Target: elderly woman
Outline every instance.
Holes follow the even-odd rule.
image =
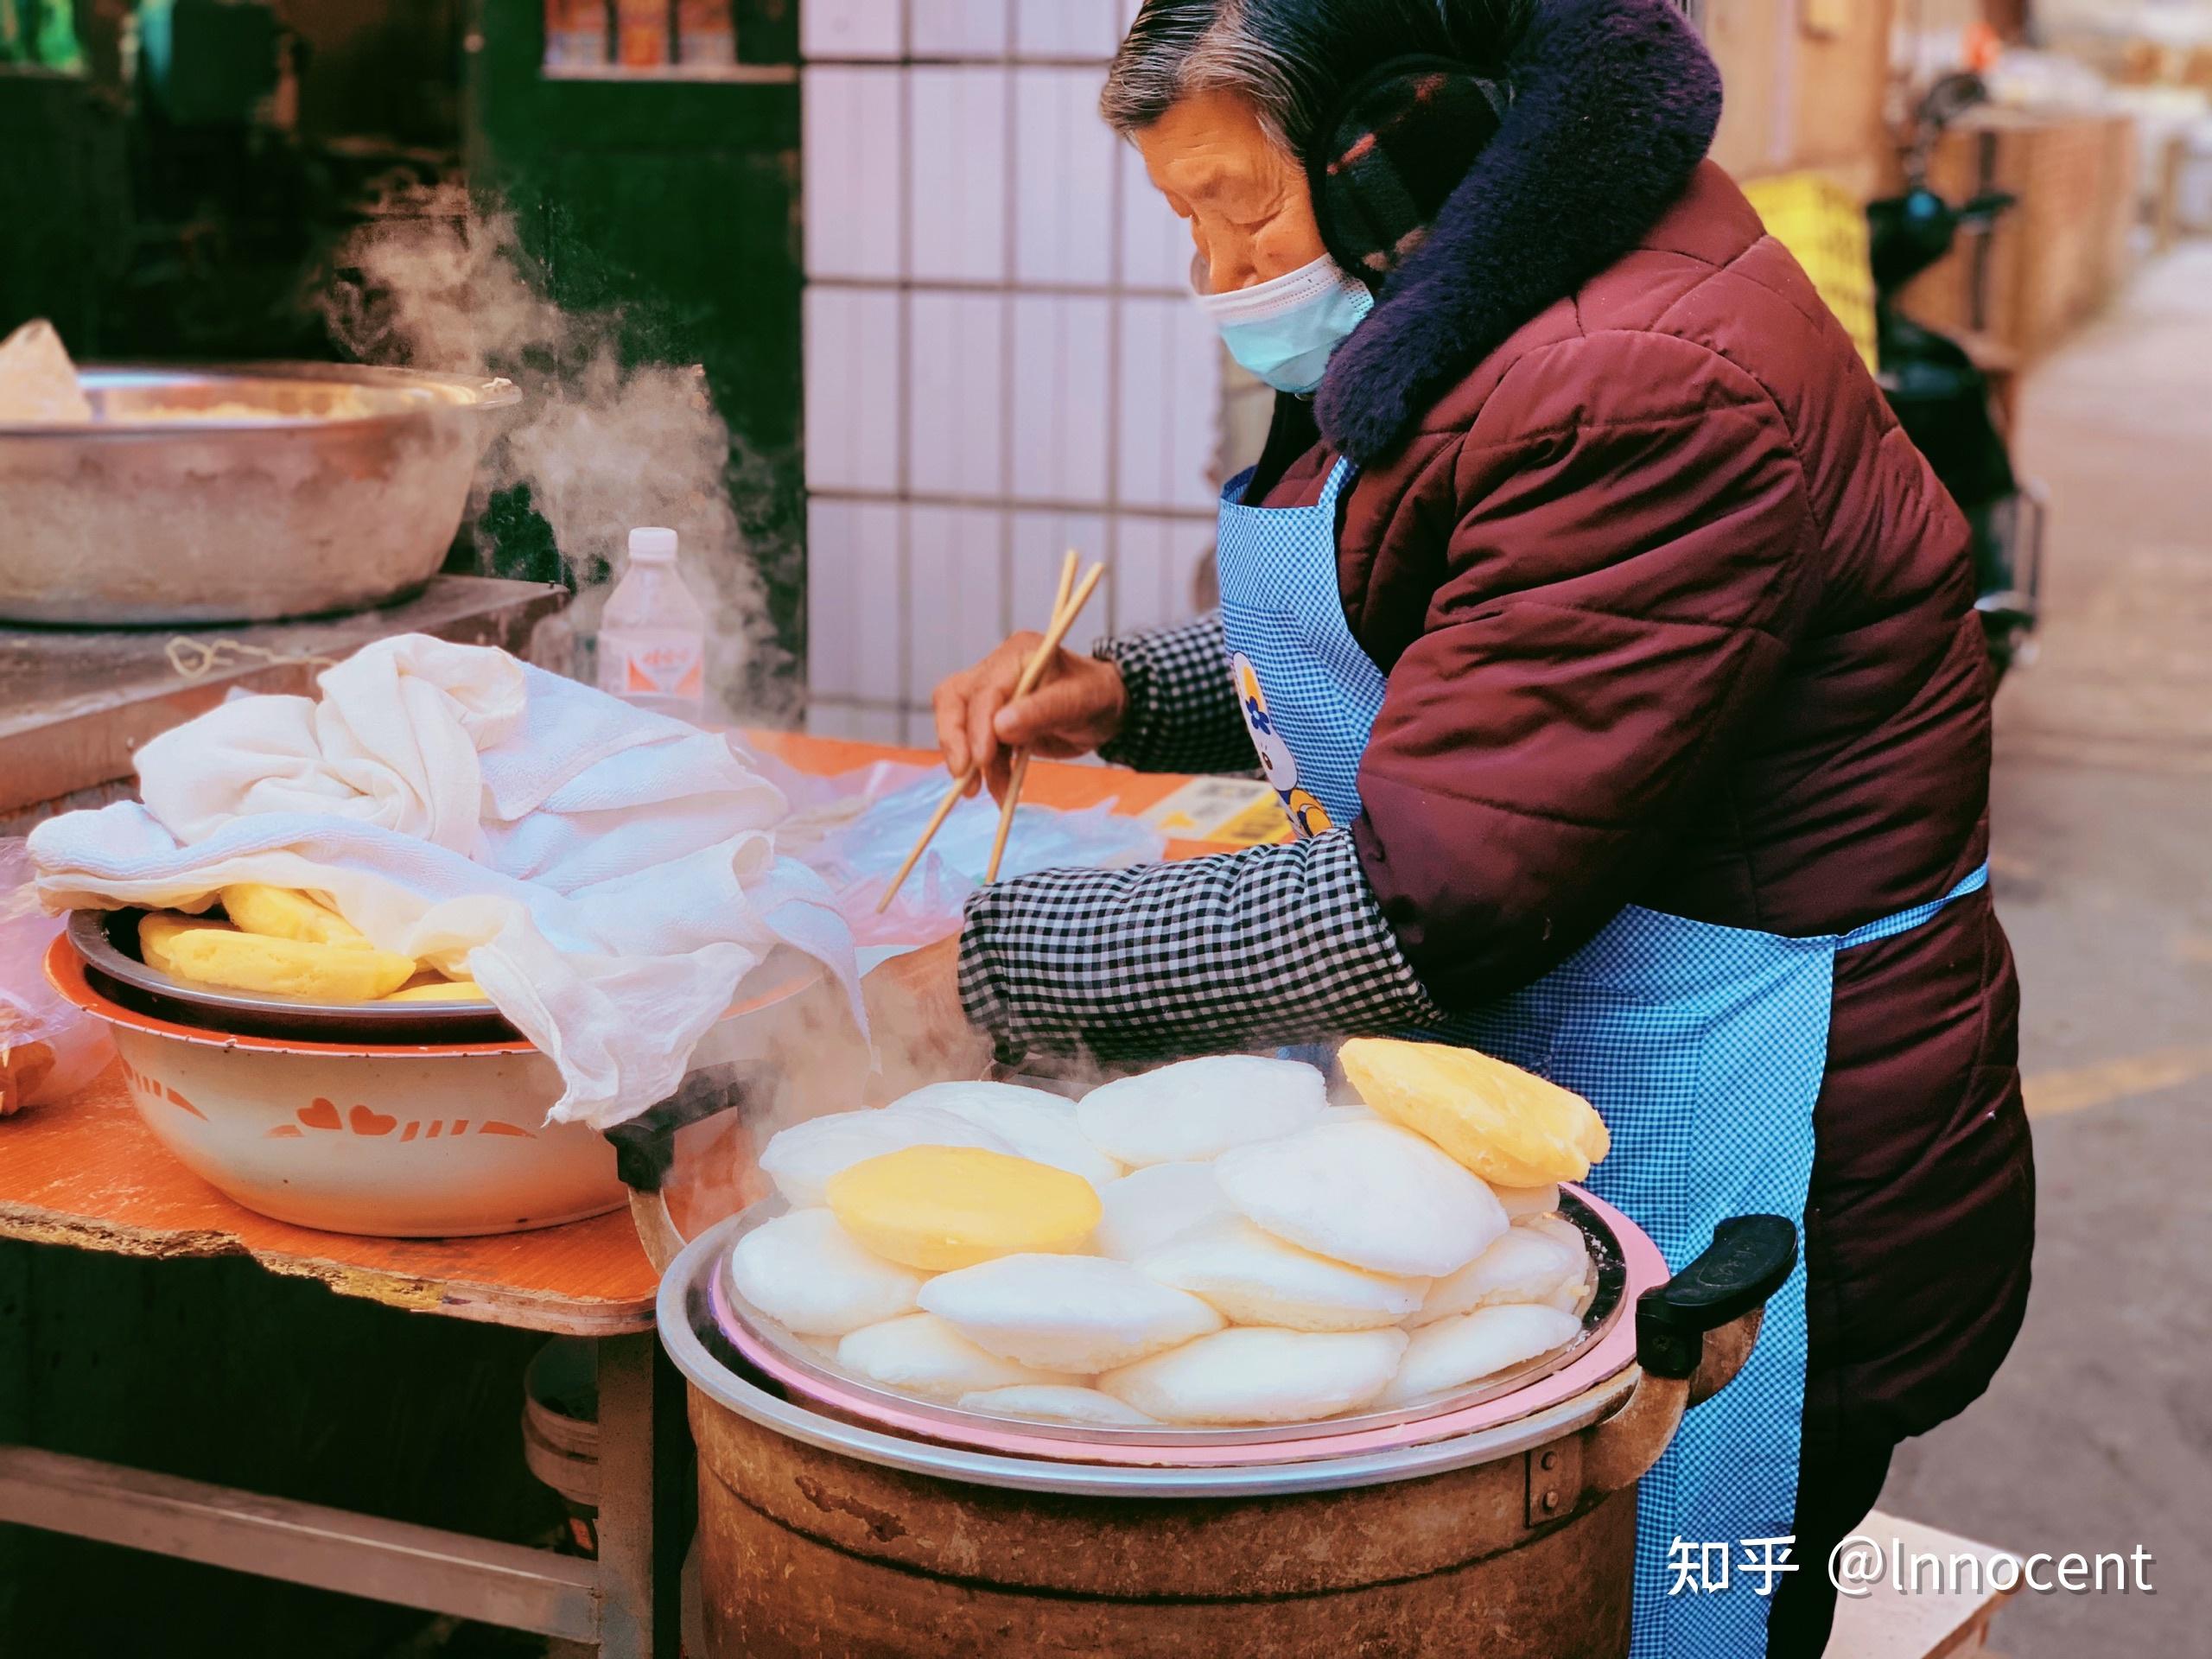
[[[1249,770],[1255,746],[1297,832],[1290,844],[1137,871],[1053,871],[979,893],[957,943],[907,959],[897,991],[1014,1049],[1149,1058],[1363,1033],[1411,1032],[1502,1054],[1585,1093],[1607,1118],[1616,1150],[1594,1179],[1682,1263],[1731,1213],[1774,1211],[1800,1219],[1804,1269],[1771,1306],[1751,1368],[1695,1414],[1643,1498],[1638,1654],[1818,1655],[1833,1611],[1826,1554],[1872,1507],[1897,1442],[1951,1417],[1982,1391],[2014,1337],[2027,1288],[2033,1175],[2016,1068],[2017,985],[1985,883],[1991,689],[1963,524],[1811,284],[1707,153],[1721,99],[1713,62],[1665,0],[1147,0],[1113,67],[1103,107],[1194,236],[1196,296],[1240,361],[1281,393],[1264,454],[1224,494],[1218,613],[1060,658],[1039,690],[1008,700],[1034,636],[1014,639],[937,694],[944,759],[1002,785],[1017,746],[1160,770]],[[1667,1545],[1790,1536],[1799,1567],[1769,1604],[1738,1574],[1728,1593],[1665,1596]]]

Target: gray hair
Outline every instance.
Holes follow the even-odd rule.
[[[1381,64],[1399,57],[1426,54],[1455,59],[1485,74],[1498,76],[1531,20],[1536,0],[1146,0],[1113,62],[1101,100],[1101,114],[1123,136],[1148,127],[1183,99],[1208,92],[1230,92],[1254,106],[1264,128],[1293,155],[1304,156],[1317,129],[1347,89]]]

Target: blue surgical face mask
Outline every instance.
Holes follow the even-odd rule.
[[[1225,294],[1205,293],[1203,260],[1193,264],[1193,287],[1200,308],[1213,321],[1232,355],[1246,370],[1280,391],[1304,394],[1319,387],[1331,356],[1374,307],[1372,292],[1325,256],[1309,265],[1266,283]]]

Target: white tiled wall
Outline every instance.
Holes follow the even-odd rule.
[[[1138,0],[808,0],[804,8],[805,335],[811,725],[825,734],[927,741],[929,696],[938,678],[979,657],[1013,628],[1042,626],[1065,548],[1109,563],[1109,577],[1075,641],[1188,615],[1195,570],[1210,549],[1224,385],[1218,343],[1187,297],[1191,240],[1095,111],[1105,66]]]

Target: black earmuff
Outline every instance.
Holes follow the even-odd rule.
[[[1317,128],[1305,159],[1317,219],[1328,251],[1344,268],[1378,285],[1421,240],[1433,219],[1503,124],[1512,101],[1510,84],[1478,74],[1467,64],[1440,56],[1418,55],[1389,60],[1352,84]]]

